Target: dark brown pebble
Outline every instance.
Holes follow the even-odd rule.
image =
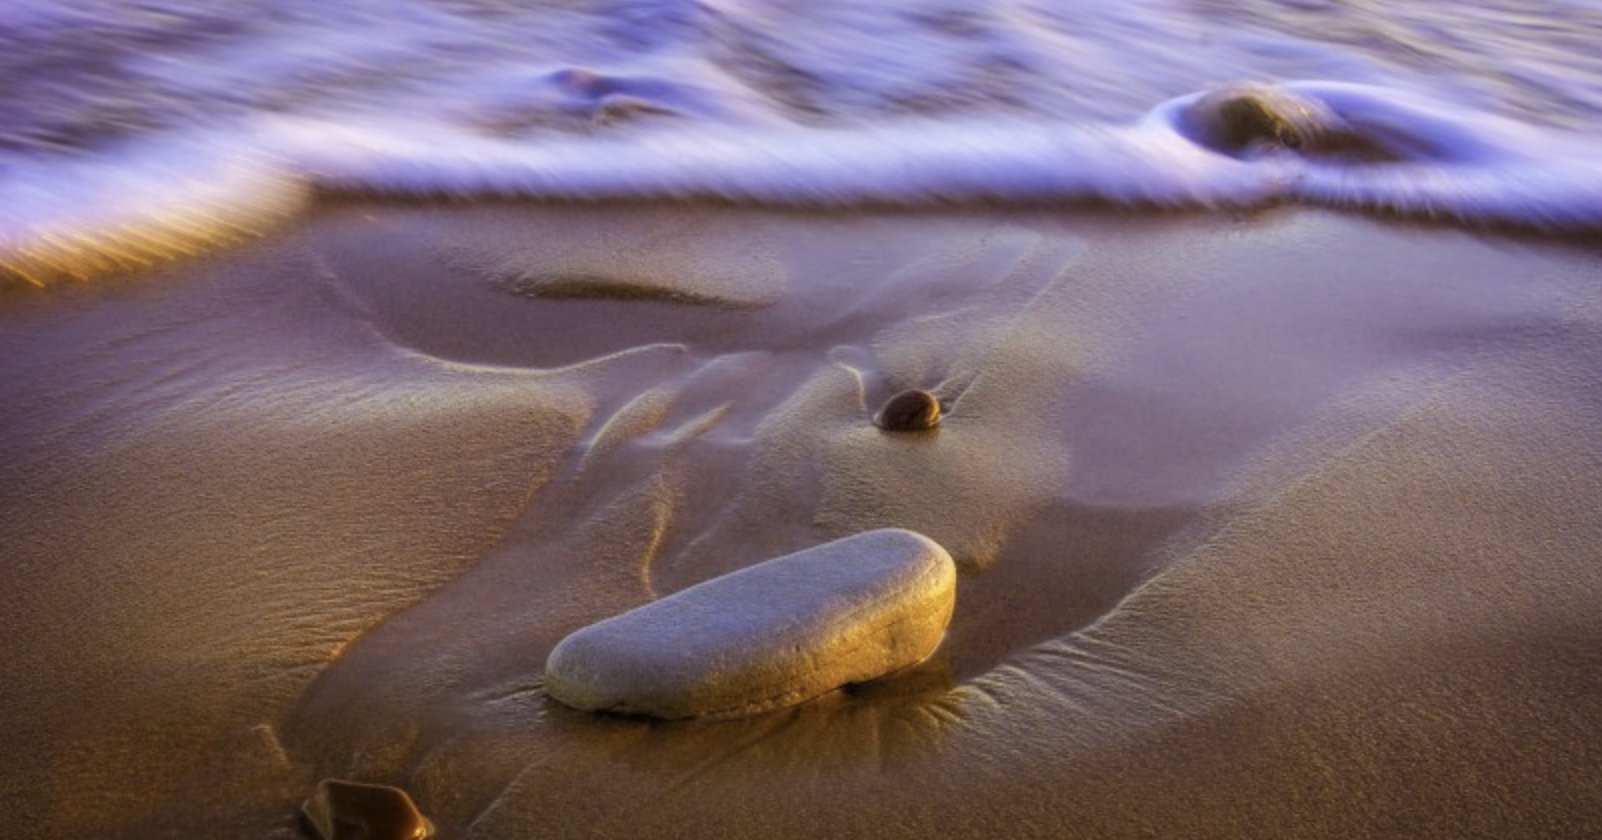
[[[941,416],[939,399],[929,392],[919,389],[909,389],[892,396],[875,417],[875,422],[879,427],[888,431],[919,431],[931,429],[939,423]]]
[[[306,821],[317,837],[325,840],[424,840],[433,836],[433,826],[422,814],[406,792],[391,786],[359,783],[335,779],[323,779],[302,808]]]
[[[1193,104],[1183,119],[1181,130],[1203,146],[1235,157],[1251,157],[1267,149],[1278,148],[1313,157],[1343,159],[1361,162],[1377,162],[1397,159],[1397,153],[1376,140],[1362,135],[1320,100],[1269,87],[1238,86],[1206,95]]]

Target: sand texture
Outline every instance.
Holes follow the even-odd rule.
[[[25,837],[302,836],[296,812],[322,778],[400,786],[445,837],[1389,837],[1584,836],[1602,827],[1602,252],[1591,242],[1541,242],[1286,209],[1245,217],[967,212],[829,215],[692,207],[389,203],[329,202],[267,239],[138,274],[0,292],[0,745],[0,811]],[[568,633],[753,563],[875,528],[911,528],[948,549],[957,569],[955,613],[937,654],[892,678],[738,721],[667,723],[574,711],[546,696],[546,657]],[[924,388],[946,407],[936,428],[887,433],[873,419],[891,395]]]

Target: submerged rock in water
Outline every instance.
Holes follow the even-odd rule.
[[[919,431],[931,429],[939,423],[941,416],[941,408],[938,398],[931,393],[920,389],[909,389],[898,393],[890,398],[875,417],[875,424],[888,431]]]
[[[313,794],[301,807],[306,820],[320,840],[422,840],[433,836],[433,826],[421,813],[405,791],[391,786],[368,784],[326,778],[319,783]]]
[[[1320,99],[1266,86],[1241,85],[1213,92],[1199,98],[1182,115],[1180,128],[1191,139],[1203,146],[1228,155],[1240,157],[1271,149],[1282,149],[1312,157],[1331,157],[1367,161],[1395,159],[1394,154],[1372,139],[1365,137]]]
[[[796,704],[849,684],[869,681],[924,660],[939,646],[954,608],[956,572],[950,554],[927,537],[903,529],[881,529],[834,541],[716,578],[571,634],[553,649],[546,666],[545,685],[550,696],[573,708],[666,718],[737,717]]]

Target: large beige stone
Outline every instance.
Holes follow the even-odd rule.
[[[948,552],[927,537],[907,530],[881,528],[750,566],[576,631],[555,647],[546,664],[545,687],[551,697],[577,709],[668,718],[735,717],[793,705],[849,684],[872,680],[925,659],[938,647],[954,609],[956,572]]]

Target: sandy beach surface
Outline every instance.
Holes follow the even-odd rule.
[[[401,786],[447,837],[1426,837],[1595,836],[1602,821],[1602,247],[1288,208],[1238,215],[983,211],[806,213],[702,206],[386,202],[331,200],[266,239],[158,270],[0,293],[0,745],[0,814],[24,837],[301,837],[295,810],[325,776]],[[959,567],[955,616],[940,652],[913,671],[776,713],[720,723],[667,723],[575,713],[544,696],[541,669],[554,644],[573,630],[721,573],[879,526],[914,529],[946,546]],[[935,433],[889,435],[870,422],[885,398],[908,386],[934,390],[950,411]]]

